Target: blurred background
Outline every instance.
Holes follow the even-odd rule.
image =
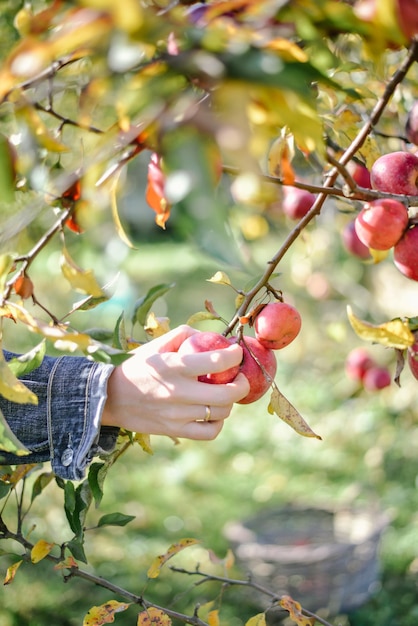
[[[208,549],[222,560],[231,546],[224,532],[225,525],[283,505],[334,508],[364,506],[385,512],[390,520],[379,547],[381,578],[372,588],[373,595],[360,609],[332,618],[340,626],[411,626],[417,623],[418,528],[417,523],[417,452],[416,381],[405,368],[399,388],[395,383],[377,392],[367,392],[346,376],[344,366],[348,351],[361,344],[345,316],[348,302],[359,317],[379,324],[397,315],[415,315],[418,298],[418,285],[400,275],[389,258],[376,266],[359,260],[346,251],[340,238],[343,227],[352,217],[343,205],[328,201],[316,222],[307,228],[285,257],[273,285],[302,313],[302,332],[292,344],[276,353],[278,364],[276,381],[283,394],[293,403],[322,441],[303,438],[267,410],[268,396],[253,405],[236,406],[218,439],[210,443],[182,442],[177,446],[167,438],[152,437],[153,456],[134,446],[113,467],[106,478],[104,498],[100,510],[90,513],[92,527],[96,516],[115,511],[137,516],[127,527],[87,531],[85,548],[91,570],[120,586],[176,610],[193,612],[195,605],[212,601],[224,621],[239,626],[269,601],[237,587],[224,588],[214,583],[196,586],[196,578],[164,569],[159,578],[147,583],[146,572],[154,557],[182,538],[191,536],[202,542],[176,556],[172,564],[193,571],[199,563],[202,570],[223,574],[224,566],[209,559]],[[198,240],[183,235],[181,216],[172,215],[165,232],[155,226],[153,213],[145,206],[141,192],[146,174],[145,157],[129,171],[126,197],[120,207],[121,218],[135,248],[130,249],[119,239],[111,222],[103,215],[84,236],[67,235],[69,249],[82,267],[94,267],[102,284],[114,280],[114,294],[110,301],[90,311],[76,313],[72,322],[77,329],[112,328],[123,310],[128,333],[134,304],[152,285],[175,282],[175,287],[154,304],[155,314],[168,316],[172,327],[185,322],[209,300],[226,320],[233,314],[235,293],[227,287],[207,282],[219,268],[227,272],[236,288],[243,288],[249,275],[202,250]],[[24,565],[11,585],[1,591],[0,626],[76,626],[90,607],[110,599],[110,593],[75,579],[63,584],[61,573],[52,571],[50,564]],[[233,217],[235,241],[247,268],[256,276],[278,248],[292,225],[281,213],[245,207]],[[58,259],[60,248],[52,245],[37,258],[32,276],[38,287],[38,298],[59,316],[70,309],[75,297],[60,275]],[[31,537],[60,542],[72,538],[62,508],[62,491],[52,483],[35,502],[28,520],[34,527]],[[38,342],[34,335],[14,335],[12,327],[6,335],[6,347],[23,351]],[[395,351],[366,345],[374,359],[395,374]],[[135,623],[137,609],[133,607],[115,617],[122,626]],[[227,574],[246,579],[246,567],[238,562]],[[222,331],[220,322],[203,322],[195,326]],[[38,235],[34,225],[30,237]]]

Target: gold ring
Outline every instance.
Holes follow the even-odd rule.
[[[211,415],[211,411],[210,406],[206,405],[205,408],[206,412],[204,420],[206,422],[210,421]]]

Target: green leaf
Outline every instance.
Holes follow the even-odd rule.
[[[12,359],[8,363],[9,367],[13,373],[18,378],[31,372],[40,366],[46,353],[46,343],[44,340],[31,350],[24,354]]]
[[[96,508],[100,505],[103,495],[103,489],[104,479],[106,475],[107,471],[107,465],[104,463],[97,462],[91,464],[89,469],[88,476],[88,480],[95,502]]]
[[[31,499],[31,504],[35,498],[39,496],[45,488],[54,478],[54,474],[51,472],[45,472],[38,476],[36,480],[33,485]]]
[[[125,324],[124,317],[124,313],[122,312],[117,320],[113,334],[113,347],[127,352],[128,348]]]
[[[0,196],[3,202],[13,202],[15,195],[15,184],[14,179],[15,177],[13,161],[13,149],[9,144],[7,138],[0,134]]]
[[[69,550],[76,560],[86,563],[88,562],[84,549],[84,543],[82,539],[76,538],[68,542],[66,545]]]
[[[111,364],[116,366],[131,358],[132,354],[112,347],[112,346],[101,343],[94,347],[94,350],[89,350],[88,355],[94,360],[100,362]]]
[[[169,284],[160,284],[153,287],[148,291],[146,295],[138,299],[135,304],[132,319],[132,324],[138,323],[142,326],[144,326],[146,322],[147,316],[153,304],[156,300],[164,295],[174,287],[176,283],[171,283]]]
[[[16,437],[10,428],[8,424],[1,411],[0,412],[0,464],[2,461],[2,451],[12,453],[18,456],[24,456],[30,453]]]
[[[99,520],[97,526],[99,527],[107,525],[118,526],[124,526],[134,519],[135,519],[135,516],[122,514],[122,513],[117,512],[115,513],[107,514],[102,516]]]

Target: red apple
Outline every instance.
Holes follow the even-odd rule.
[[[377,250],[388,250],[397,244],[407,228],[408,224],[408,212],[406,208],[401,202],[391,199],[379,199],[365,204],[363,208],[355,219],[355,229],[358,236],[362,243],[370,248]]]
[[[418,227],[415,226],[408,229],[394,248],[394,263],[398,270],[407,277],[418,282]]]
[[[412,346],[408,348],[407,358],[409,367],[412,374],[418,380],[418,337],[416,332],[415,334],[416,340]]]
[[[276,373],[277,365],[276,359],[273,351],[262,346],[255,338],[248,336],[244,336],[240,344],[243,350],[243,359],[239,370],[246,376],[250,386],[250,390],[248,394],[237,403],[239,404],[250,404],[261,398],[267,391],[270,387]],[[236,342],[238,338],[232,338],[230,342]]]
[[[345,363],[345,370],[348,377],[359,382],[363,380],[366,372],[371,368],[375,366],[375,363],[365,348],[359,347],[354,349],[347,355]]]
[[[367,167],[356,161],[352,160],[346,165],[346,169],[358,186],[365,188],[371,188],[370,172]]]
[[[355,228],[355,224],[354,220],[346,225],[342,233],[342,239],[344,247],[353,255],[361,259],[370,259],[371,257],[369,249],[359,238],[356,232]]]
[[[304,217],[312,206],[315,200],[315,195],[306,190],[290,186],[284,186],[283,191],[282,210],[288,217],[294,220],[298,220]]]
[[[371,170],[371,179],[372,187],[380,191],[398,194],[411,195],[418,195],[418,156],[412,153],[401,151],[386,154],[378,158],[373,164]]]
[[[418,0],[396,0],[395,4],[399,25],[403,33],[408,40],[412,39],[416,35],[418,34]]]
[[[180,346],[178,353],[183,355],[224,349],[230,346],[230,340],[218,333],[210,331],[203,331],[189,336]],[[240,369],[240,365],[237,365],[222,372],[210,373],[198,376],[199,381],[212,384],[225,384],[234,380]]]
[[[283,348],[290,344],[300,332],[302,320],[300,315],[296,308],[284,302],[276,302],[265,305],[255,319],[254,325],[255,337],[264,348],[275,350]]]
[[[405,134],[408,142],[418,145],[418,100],[416,100],[412,106],[409,112],[407,119],[405,130]]]
[[[382,367],[374,366],[367,370],[364,375],[363,380],[363,384],[365,389],[369,391],[376,391],[388,387],[391,383],[391,375],[389,371],[386,367]]]

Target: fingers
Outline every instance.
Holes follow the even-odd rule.
[[[182,355],[181,359],[183,367],[183,375],[196,377],[202,375],[212,373],[222,372],[241,363],[243,355],[242,348],[237,344],[232,344],[231,346],[220,350],[216,350],[198,353],[188,354]]]

